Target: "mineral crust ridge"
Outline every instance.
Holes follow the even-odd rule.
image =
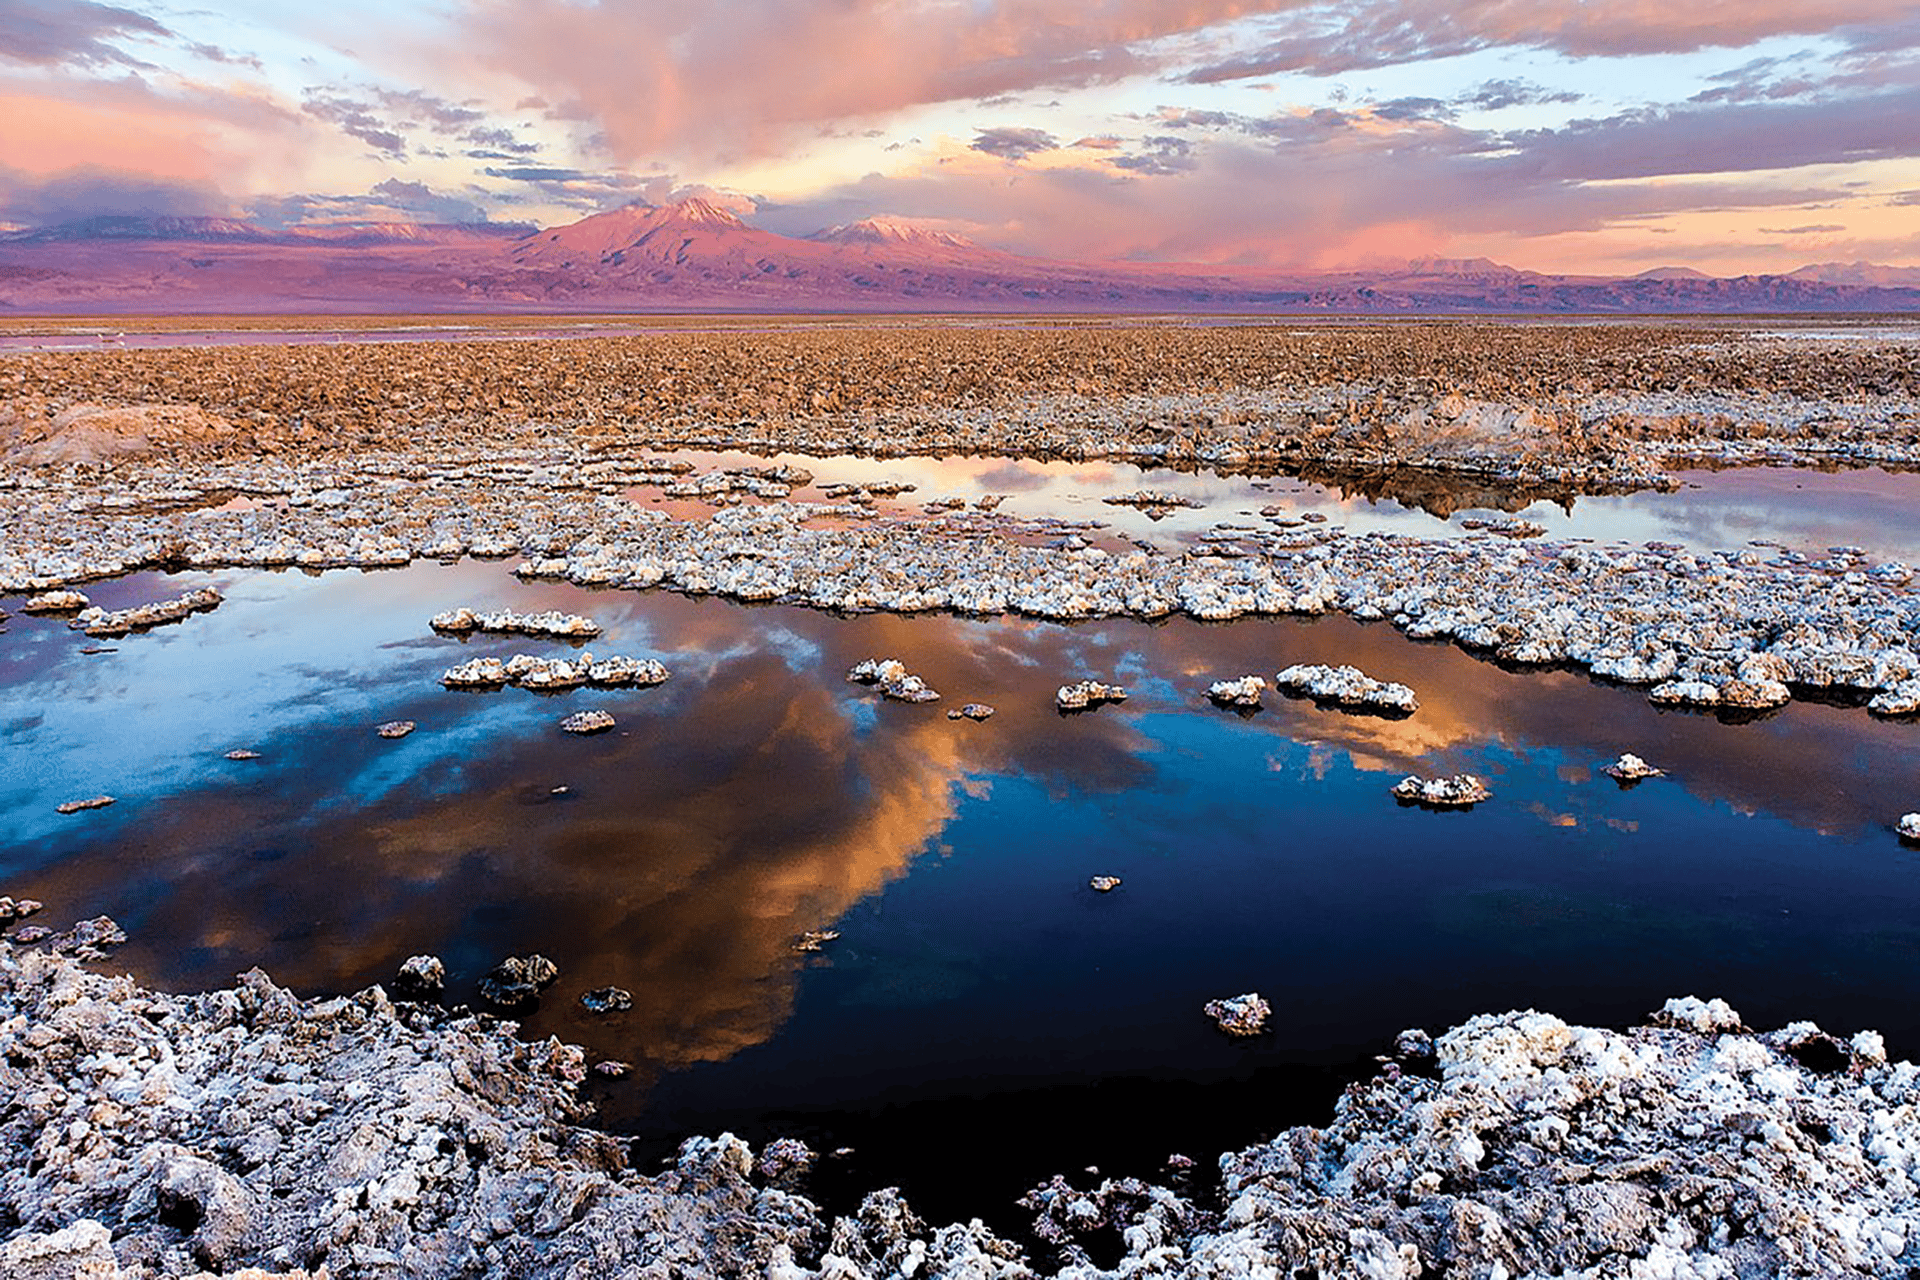
[[[1467,808],[1490,798],[1491,790],[1481,778],[1470,773],[1430,779],[1409,775],[1391,788],[1391,792],[1400,803],[1432,808]]]
[[[1651,765],[1633,752],[1623,753],[1611,764],[1604,767],[1603,772],[1617,781],[1627,785],[1645,779],[1664,776],[1665,771]]]
[[[1099,705],[1125,701],[1128,695],[1123,687],[1088,679],[1061,686],[1057,691],[1055,699],[1057,707],[1064,711],[1086,710]]]
[[[253,969],[231,989],[177,996],[88,971],[69,956],[0,942],[0,1137],[23,1156],[0,1169],[0,1274],[12,1280],[165,1280],[259,1268],[279,1276],[390,1277],[768,1276],[783,1280],[881,1280],[899,1275],[997,1280],[1306,1275],[1361,1277],[1585,1275],[1600,1279],[1902,1276],[1920,1260],[1920,1067],[1888,1061],[1880,1035],[1830,1036],[1808,1022],[1755,1034],[1722,1002],[1681,998],[1627,1031],[1579,1027],[1535,1010],[1478,1016],[1435,1038],[1408,1032],[1398,1062],[1347,1088],[1326,1128],[1300,1127],[1221,1158],[1221,1204],[1203,1207],[1178,1188],[1110,1177],[1082,1190],[1058,1177],[1026,1197],[1051,1256],[1037,1259],[980,1223],[932,1227],[892,1189],[871,1193],[854,1213],[830,1217],[787,1180],[805,1162],[793,1145],[754,1150],[730,1135],[688,1138],[665,1172],[631,1168],[625,1142],[583,1125],[584,1053],[557,1041],[521,1042],[509,1022],[431,1006],[393,1004],[378,986],[347,997],[301,999]],[[1100,1235],[1122,1251],[1097,1264],[1079,1247]]]
[[[1264,677],[1257,675],[1247,675],[1238,678],[1213,682],[1206,691],[1209,699],[1220,706],[1256,708],[1260,706],[1267,683]]]
[[[1246,993],[1238,996],[1212,1000],[1203,1005],[1203,1010],[1223,1032],[1236,1037],[1251,1037],[1265,1031],[1272,1012],[1269,1002],[1257,993]]]

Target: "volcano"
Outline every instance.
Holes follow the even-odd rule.
[[[1811,269],[1791,274],[1716,278],[1677,268],[1626,278],[1542,274],[1481,259],[1429,259],[1357,270],[1310,271],[1166,264],[1049,262],[985,247],[945,230],[902,219],[870,218],[796,238],[759,228],[712,200],[690,199],[662,206],[635,203],[545,230],[498,224],[350,223],[274,228],[224,217],[98,218],[0,235],[0,311],[45,312],[800,311],[1179,311],[1472,314],[1613,312],[1920,311],[1920,281],[1903,268]]]

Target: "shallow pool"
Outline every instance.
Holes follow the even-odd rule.
[[[1920,1051],[1920,855],[1893,836],[1893,818],[1920,805],[1919,728],[1808,703],[1748,725],[1653,709],[1641,693],[1566,673],[1512,674],[1455,650],[1342,619],[1086,624],[863,616],[517,582],[498,563],[372,572],[141,575],[88,588],[99,604],[132,604],[213,582],[228,595],[218,611],[125,639],[91,642],[56,619],[13,616],[0,640],[0,891],[44,899],[54,925],[106,911],[133,935],[110,964],[165,987],[205,987],[256,964],[304,993],[383,982],[409,954],[440,954],[459,1002],[500,956],[541,951],[562,973],[525,1025],[635,1065],[633,1077],[592,1085],[605,1120],[663,1151],[686,1132],[802,1133],[820,1147],[853,1146],[824,1176],[848,1187],[902,1183],[929,1215],[1004,1202],[1054,1171],[1154,1172],[1174,1149],[1199,1158],[1328,1111],[1338,1087],[1401,1029],[1530,1004],[1575,1020],[1622,1025],[1677,994],[1722,995],[1760,1027],[1810,1017],[1839,1032],[1876,1026],[1899,1056]],[[443,668],[480,653],[567,653],[556,641],[435,636],[428,616],[457,605],[584,611],[607,629],[591,650],[661,659],[672,679],[652,690],[454,693],[436,683]],[[1207,682],[1302,661],[1348,662],[1415,687],[1423,705],[1406,720],[1356,716],[1281,697],[1249,716],[1210,706]],[[1386,791],[1405,771],[1488,776],[1494,799],[1465,814],[1401,808]],[[897,656],[945,697],[923,707],[891,702],[843,677],[860,658]],[[1274,1030],[1248,1043],[1215,1032],[1200,1004],[1251,989],[1274,1003]],[[1085,674],[1126,684],[1129,701],[1071,717],[1053,708],[1054,687]],[[1623,790],[1597,768],[1630,749],[1672,775]],[[559,718],[586,705],[611,710],[617,730],[584,740],[559,732]],[[595,1017],[577,997],[607,983],[633,992],[631,1012]],[[945,709],[975,699],[999,708],[986,723],[948,720]],[[59,816],[56,804],[105,791],[111,808]],[[841,931],[817,956],[793,950],[803,931]],[[373,725],[413,718],[417,732],[388,742]],[[1095,873],[1123,878],[1110,895],[1087,887]]]

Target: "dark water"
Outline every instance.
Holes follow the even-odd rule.
[[[442,955],[458,1001],[502,954],[541,951],[563,972],[525,1026],[636,1064],[633,1078],[593,1086],[605,1120],[660,1154],[687,1132],[793,1133],[856,1152],[823,1175],[826,1193],[900,1182],[929,1215],[1018,1214],[1011,1199],[1052,1172],[1152,1173],[1172,1150],[1201,1158],[1328,1112],[1337,1090],[1402,1028],[1528,1005],[1601,1025],[1630,1023],[1674,994],[1723,995],[1758,1026],[1809,1017],[1840,1033],[1875,1026],[1898,1056],[1920,1054],[1920,855],[1889,824],[1920,804],[1920,727],[1805,703],[1753,724],[1654,710],[1639,693],[1564,672],[1522,675],[1347,619],[1081,624],[864,616],[516,582],[497,564],[375,573],[138,576],[90,589],[109,606],[218,583],[228,603],[179,625],[103,643],[17,612],[0,641],[0,891],[46,899],[54,924],[106,911],[133,934],[111,965],[167,987],[214,986],[256,963],[303,993],[338,991],[385,979],[411,953]],[[457,604],[581,610],[604,624],[595,652],[660,657],[673,678],[654,690],[465,694],[439,688],[440,670],[475,653],[564,652],[548,640],[435,637],[426,618]],[[1423,706],[1406,720],[1350,716],[1283,698],[1246,717],[1204,703],[1207,682],[1299,661],[1346,661],[1416,687]],[[1399,808],[1385,792],[1404,771],[1486,774],[1496,796],[1469,814]],[[868,656],[898,656],[947,697],[929,707],[887,703],[843,674]],[[1201,1003],[1258,989],[1277,1010],[1271,1035],[1236,1044],[1211,1029]],[[1064,718],[1050,704],[1056,685],[1083,675],[1119,679],[1135,692],[1126,704]],[[1627,749],[1673,774],[1623,791],[1596,769]],[[612,710],[616,732],[582,740],[557,731],[560,716],[586,705]],[[600,1019],[578,1006],[580,992],[611,982],[634,992],[634,1010]],[[833,926],[844,936],[817,957],[790,949],[801,931]],[[943,709],[973,699],[1000,708],[986,724],[947,721]],[[60,817],[55,804],[106,791],[113,808]],[[384,742],[371,727],[393,717],[420,722],[411,738]],[[1086,887],[1093,873],[1124,877],[1110,896]]]

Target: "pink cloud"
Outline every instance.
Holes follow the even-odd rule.
[[[1293,69],[1321,74],[1504,46],[1549,49],[1576,57],[1742,46],[1768,36],[1840,31],[1870,47],[1874,33],[1911,15],[1911,0],[1713,0],[1681,5],[1622,0],[1379,0],[1346,6],[1299,0],[1116,0],[1080,5],[1041,0],[955,3],[915,0],[469,0],[463,19],[482,58],[528,83],[562,115],[597,122],[613,155],[621,159],[736,159],[778,150],[802,129],[929,104],[1096,83],[1149,73],[1218,81]]]
[[[613,153],[628,161],[668,154],[711,156],[750,154],[775,149],[798,127],[890,112],[918,104],[979,98],[1036,87],[1103,82],[1152,68],[1152,59],[1137,46],[1158,37],[1191,31],[1251,12],[1289,6],[1243,0],[1118,0],[1081,6],[1014,0],[989,5],[916,3],[888,0],[609,0],[587,5],[568,0],[472,0],[467,20],[486,59],[522,78],[548,99],[570,104],[601,124]]]

